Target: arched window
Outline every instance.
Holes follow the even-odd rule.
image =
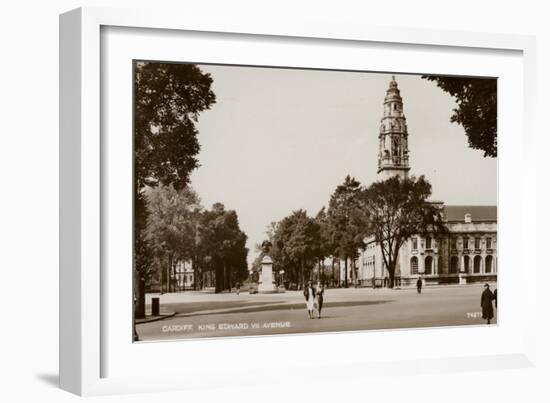
[[[481,256],[477,255],[474,258],[474,273],[480,273],[481,271],[481,264],[482,260]]]
[[[458,271],[458,257],[456,256],[452,256],[450,262],[450,271],[448,271],[452,274],[456,274]]]
[[[431,256],[427,256],[425,260],[425,273],[426,275],[430,275],[433,274],[433,259]]]
[[[469,256],[464,256],[464,271],[465,273],[469,273],[470,271],[470,260]]]
[[[410,270],[411,274],[418,274],[418,260],[416,256],[413,256],[410,261]]]
[[[490,273],[492,272],[493,256],[491,255],[487,255],[485,259],[485,273]]]

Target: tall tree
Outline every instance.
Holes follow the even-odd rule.
[[[153,266],[153,256],[154,252],[146,238],[146,231],[148,211],[145,196],[142,192],[134,193],[134,209],[135,213],[134,222],[134,282],[135,314],[137,318],[143,318],[145,315],[145,298],[137,297],[145,295],[145,285],[150,282],[155,269]]]
[[[248,250],[245,246],[247,238],[245,233],[240,230],[237,213],[233,210],[225,210],[224,204],[217,203],[213,205],[211,210],[204,211],[201,217],[200,230],[201,249],[208,252],[211,262],[211,266],[215,274],[215,292],[218,293],[231,288],[232,282],[244,279],[247,272],[247,260]]]
[[[320,245],[320,228],[317,222],[312,218],[308,216],[305,210],[294,211],[291,217],[294,221],[294,228],[290,237],[284,247],[288,256],[295,262],[299,262],[301,275],[301,284],[305,285],[306,281],[311,277],[311,270],[319,255]]]
[[[198,166],[197,155],[200,149],[195,124],[201,111],[208,109],[215,101],[215,96],[211,89],[212,79],[209,74],[203,73],[196,65],[186,64],[147,62],[135,62],[134,67],[134,172],[134,212],[135,216],[134,227],[134,254],[135,292],[137,301],[135,314],[137,318],[144,317],[145,290],[138,286],[148,270],[151,250],[147,247],[144,236],[147,220],[146,201],[143,194],[146,187],[154,187],[160,184],[173,186],[177,190],[188,185],[190,172]]]
[[[300,273],[299,262],[294,261],[292,255],[289,254],[289,250],[286,246],[292,235],[295,225],[295,220],[292,215],[284,218],[278,222],[271,224],[268,230],[268,239],[272,245],[270,252],[270,257],[272,258],[274,267],[278,270],[284,270],[286,274],[285,277],[289,282],[297,284],[300,282]]]
[[[210,75],[202,72],[196,65],[190,64],[144,62],[135,63],[134,146],[135,158],[134,162],[136,189],[141,190],[146,186],[155,186],[161,183],[166,185],[171,184],[177,189],[184,187],[189,181],[189,175],[198,165],[197,155],[200,150],[195,124],[198,120],[199,113],[210,108],[215,101],[215,96],[211,89],[212,79]]]
[[[152,247],[163,264],[160,265],[161,269],[161,291],[165,281],[167,286],[167,291],[173,291],[173,285],[171,280],[174,276],[173,269],[178,260],[188,261],[194,256],[195,238],[195,219],[201,208],[199,198],[189,186],[177,191],[173,185],[150,188],[146,192],[149,215],[147,226],[147,235],[146,239]]]
[[[497,79],[492,79],[453,77],[426,75],[421,78],[436,82],[437,86],[455,98],[458,106],[453,111],[450,121],[462,125],[468,138],[469,146],[474,149],[482,150],[484,153],[484,157],[497,157]]]
[[[272,243],[271,256],[274,261],[274,265],[280,269],[284,269],[287,274],[285,277],[290,281],[298,283],[303,285],[308,278],[312,268],[316,261],[319,254],[320,242],[320,228],[317,222],[313,218],[308,216],[305,210],[297,210],[290,215],[284,218],[276,225]]]
[[[319,280],[324,281],[324,266],[325,258],[332,256],[332,265],[334,268],[334,247],[329,219],[324,205],[321,210],[317,214],[315,218],[316,222],[319,227],[319,246],[318,251],[319,273]]]
[[[370,230],[381,249],[384,265],[388,271],[390,279],[390,288],[394,285],[395,272],[399,250],[404,243],[414,235],[423,234],[438,234],[447,232],[442,220],[441,207],[427,201],[431,194],[431,186],[424,177],[403,179],[396,175],[384,181],[375,182],[360,194],[369,217]]]
[[[332,237],[331,241],[334,252],[339,258],[344,259],[344,286],[348,288],[348,261],[351,260],[355,268],[355,261],[359,254],[359,250],[365,247],[364,239],[368,234],[368,224],[362,200],[359,196],[361,189],[360,183],[354,178],[347,175],[343,183],[337,187],[330,199],[327,215]],[[354,278],[356,278],[356,273],[354,269]]]

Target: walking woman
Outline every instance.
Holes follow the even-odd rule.
[[[304,295],[306,302],[306,306],[308,313],[310,319],[313,319],[313,314],[315,298],[315,291],[312,285],[312,280],[308,281],[307,285],[304,289]]]

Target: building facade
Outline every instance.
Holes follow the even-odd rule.
[[[176,291],[181,291],[193,289],[195,286],[194,270],[191,261],[183,261],[179,260],[176,264],[174,270],[174,278],[176,286]]]
[[[405,242],[399,251],[395,275],[395,286],[409,286],[415,284],[420,275],[426,284],[440,284],[451,283],[464,284],[474,282],[496,281],[497,271],[497,206],[460,206],[446,205],[442,202],[431,202],[442,206],[443,217],[448,233],[443,236],[414,236]],[[410,168],[409,163],[408,133],[401,95],[394,77],[392,77],[384,101],[384,110],[379,132],[378,173],[383,180],[396,175],[407,179]],[[380,245],[372,239],[367,239],[365,249],[361,251],[355,275],[351,269],[348,274],[350,283],[354,281],[360,286],[389,286],[389,274],[384,265]]]

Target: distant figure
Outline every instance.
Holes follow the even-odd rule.
[[[493,295],[495,303],[495,308],[497,308],[497,290],[495,287],[495,291],[494,289]]]
[[[423,281],[422,283],[422,279],[423,278],[419,277],[416,283],[417,291],[418,294],[420,294],[422,289]]]
[[[312,285],[312,281],[310,280],[307,284],[305,288],[303,293],[306,300],[306,306],[308,313],[310,319],[313,319],[313,315],[315,298],[315,290]]]
[[[318,281],[316,292],[315,291],[316,299],[316,303],[318,315],[318,317],[320,320],[323,303],[323,299],[324,289],[321,283],[319,282]]]
[[[493,293],[491,292],[489,284],[485,283],[485,289],[482,293],[481,298],[482,318],[487,320],[487,324],[490,324],[490,322],[493,317],[493,308],[492,301],[494,297]]]
[[[237,282],[235,286],[236,288],[236,294],[239,295],[240,293],[240,282]]]

